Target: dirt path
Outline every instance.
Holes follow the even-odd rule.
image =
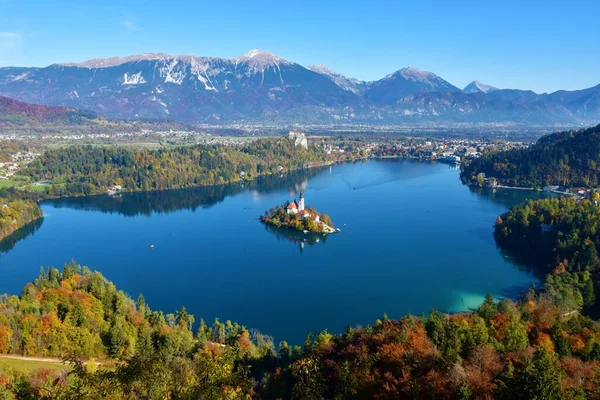
[[[42,362],[58,364],[67,364],[62,359],[58,358],[31,357],[27,356],[23,356],[7,354],[0,354],[0,359],[9,359],[25,361],[38,362]],[[95,361],[96,365],[100,365],[102,363]],[[90,361],[85,361],[84,364],[86,364]]]
[[[10,359],[26,361],[30,361],[45,362],[50,363],[63,364],[63,359],[53,358],[31,357],[14,355],[10,355],[2,354],[1,356],[0,354],[0,359]]]

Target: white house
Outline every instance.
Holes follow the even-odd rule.
[[[122,188],[122,186],[120,185],[114,185],[108,189],[107,193],[110,195],[116,195],[116,194],[121,192]]]
[[[287,214],[297,214],[298,212],[298,206],[296,202],[294,201],[293,200],[286,208]]]
[[[305,219],[310,218],[314,220],[315,222],[320,223],[320,216],[315,213],[311,214],[308,210],[305,209],[305,200],[302,193],[297,201],[295,200],[288,204],[286,208],[286,214],[298,214],[301,219]]]
[[[299,215],[302,219],[306,219],[306,218],[310,217],[310,213],[306,210],[302,209],[304,210],[299,211]]]
[[[305,206],[303,194],[302,196],[302,192],[298,201],[295,200],[290,203],[286,208],[287,215],[288,214],[297,214],[302,211],[304,211]]]

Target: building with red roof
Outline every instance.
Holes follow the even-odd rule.
[[[298,206],[296,202],[294,201],[293,201],[286,207],[287,213],[288,214],[297,214],[298,212]]]
[[[305,210],[304,204],[304,198],[302,193],[300,193],[300,196],[298,201],[295,200],[288,204],[286,208],[287,215],[288,214],[296,214],[300,213],[303,218],[307,217],[311,214],[309,213],[302,214],[301,212]]]
[[[300,210],[298,214],[300,215],[300,217],[304,219],[304,218],[308,218],[310,215],[310,214],[307,210],[303,209],[301,210]]]

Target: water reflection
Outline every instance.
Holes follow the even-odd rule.
[[[517,295],[538,279],[511,266],[515,260],[501,255],[494,242],[492,228],[497,216],[522,199],[540,194],[534,192],[470,190],[461,183],[456,171],[445,165],[393,160],[342,164],[321,170],[310,170],[241,184],[159,192],[126,194],[119,198],[104,196],[57,200],[43,205],[47,216],[41,229],[0,257],[0,292],[19,293],[24,285],[38,272],[40,265],[60,265],[71,258],[101,271],[132,297],[141,292],[154,308],[169,311],[180,309],[183,304],[198,319],[212,320],[216,317],[234,320],[294,344],[303,342],[307,330],[343,332],[344,326],[371,323],[385,312],[397,316],[410,312],[418,314],[435,308],[451,312],[474,308],[488,292],[500,297]],[[256,218],[266,210],[296,196],[302,189],[309,203],[329,214],[343,229],[343,233],[322,237],[263,226]]]
[[[559,195],[551,193],[538,191],[511,189],[496,189],[469,187],[470,191],[478,196],[478,198],[485,199],[497,204],[501,205],[507,210],[516,204],[520,204],[528,200],[537,200],[550,197],[556,197]],[[498,247],[498,251],[503,258],[516,269],[520,271],[531,273],[538,279],[543,281],[547,274],[547,270],[546,266],[537,264],[532,260],[528,260],[509,251]],[[519,286],[504,288],[501,294],[506,297],[516,297],[529,287],[521,285]],[[488,234],[493,236],[493,231],[491,228]]]
[[[198,208],[208,208],[223,201],[226,197],[233,196],[242,192],[253,192],[259,194],[264,194],[279,190],[286,189],[295,194],[306,189],[307,181],[323,169],[314,168],[309,170],[301,170],[282,175],[264,176],[248,182],[215,186],[209,186],[185,189],[148,192],[124,193],[117,196],[102,195],[87,197],[76,197],[57,199],[44,202],[56,208],[68,208],[89,211],[97,211],[120,214],[133,217],[140,215],[150,216],[154,213],[169,213],[184,209],[195,211]]]
[[[499,254],[506,259],[504,260],[517,270],[525,272],[532,273],[535,277],[541,281],[543,281],[548,273],[548,269],[546,265],[537,263],[532,259],[528,259],[521,257],[515,253],[505,249],[498,247]],[[521,294],[523,291],[521,289]]]
[[[4,239],[0,241],[0,253],[5,253],[13,249],[16,244],[20,241],[34,234],[41,226],[43,222],[43,218],[40,218],[24,226],[11,234]]]
[[[480,197],[489,200],[494,203],[504,206],[507,210],[516,204],[519,204],[527,200],[537,200],[549,197],[554,197],[557,195],[550,193],[527,190],[509,189],[501,189],[481,188],[469,186],[469,190]]]
[[[285,241],[298,246],[301,255],[306,248],[314,246],[318,244],[325,244],[328,238],[327,234],[313,233],[309,232],[305,234],[305,233],[295,230],[283,228],[279,228],[265,224],[265,230],[273,234],[278,241]]]

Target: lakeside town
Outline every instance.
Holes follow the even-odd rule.
[[[327,156],[333,155],[337,162],[364,159],[401,158],[435,162],[442,162],[458,166],[465,165],[487,153],[527,148],[533,143],[528,142],[462,138],[432,137],[382,137],[378,138],[361,136],[353,137],[311,136],[300,130],[290,130],[286,136],[297,146],[308,149],[309,144],[318,146]],[[34,183],[26,174],[25,170],[32,161],[41,156],[46,145],[35,142],[28,146],[30,142],[22,137],[5,142],[8,143],[17,143],[20,150],[10,154],[5,153],[4,162],[0,162],[0,181],[3,187],[9,186],[41,188],[52,183],[48,181]],[[541,188],[527,187],[515,187],[501,184],[494,178],[479,174],[475,179],[474,185],[494,189],[509,189],[542,191],[585,198],[592,189],[583,187],[569,188],[556,185],[547,185]],[[208,134],[200,134],[181,131],[171,131],[164,134],[182,137],[194,134],[196,144],[232,146],[241,146],[258,139],[258,137],[221,136]],[[88,144],[93,142],[84,140],[93,136],[107,138],[105,134],[70,136],[71,140],[76,137]],[[113,195],[119,194],[123,189],[121,185],[116,184],[107,189],[107,193]],[[324,166],[335,161],[306,164],[306,168]],[[248,179],[244,171],[239,171],[239,180]],[[144,130],[143,135],[153,135],[158,133]],[[121,133],[114,137],[133,135],[130,133]],[[286,172],[283,166],[278,166],[279,173]]]
[[[31,163],[35,159],[41,155],[40,153],[31,151],[20,151],[10,155],[10,161],[0,162],[0,180],[8,180],[12,178],[20,169],[25,167]]]
[[[402,158],[429,161],[437,161],[460,165],[488,152],[508,150],[527,147],[531,143],[512,141],[501,141],[481,139],[434,137],[373,137],[361,136],[351,137],[321,136],[311,136],[300,130],[290,130],[286,137],[293,142],[295,146],[308,150],[309,144],[321,149],[327,158],[334,161],[311,162],[304,167],[316,167],[330,164],[334,162],[381,158]],[[33,182],[27,174],[26,168],[34,160],[39,157],[48,146],[54,146],[60,138],[70,141],[77,140],[84,144],[98,144],[97,139],[117,140],[127,137],[132,138],[136,133],[94,134],[68,135],[47,135],[53,139],[46,140],[46,135],[37,136],[35,141],[22,136],[18,138],[0,133],[0,139],[6,139],[3,153],[5,162],[0,162],[0,180],[4,181],[3,186],[29,187],[36,189],[48,184],[48,182]],[[178,131],[155,132],[148,130],[141,130],[137,141],[132,142],[131,146],[143,148],[153,147],[157,148],[190,144],[198,144],[212,146],[242,146],[258,139],[258,137],[222,136],[196,132]],[[158,136],[175,138],[194,137],[187,142],[152,141]],[[118,183],[108,189],[108,193],[113,195],[123,190]],[[238,172],[240,180],[250,179],[243,170]],[[283,166],[279,166],[277,170],[281,173],[287,172]],[[103,145],[113,144],[108,142]]]

